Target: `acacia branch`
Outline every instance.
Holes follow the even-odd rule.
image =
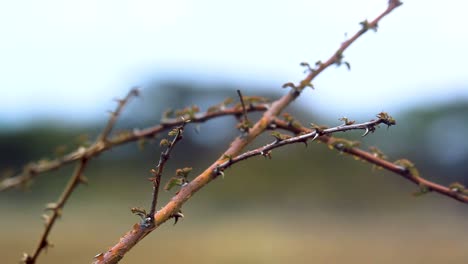
[[[39,162],[26,165],[21,173],[12,177],[4,179],[0,182],[0,191],[4,191],[22,185],[43,173],[55,170],[81,159],[86,156],[91,157],[97,156],[103,152],[123,144],[136,141],[147,138],[152,138],[161,132],[184,123],[180,118],[174,118],[170,119],[164,119],[160,124],[139,130],[135,129],[131,131],[116,135],[106,140],[104,145],[101,140],[88,147],[80,147],[76,150],[59,158],[45,162]],[[201,123],[214,118],[225,116],[236,116],[244,113],[242,108],[236,106],[198,114],[189,120],[193,123]],[[245,110],[249,112],[264,111],[269,108],[267,104],[251,104]]]
[[[158,195],[162,173],[164,169],[166,163],[169,159],[171,153],[175,146],[182,138],[184,127],[187,122],[185,121],[182,125],[174,129],[175,133],[173,140],[169,144],[164,152],[161,153],[159,161],[156,167],[157,169],[152,171],[154,176],[150,179],[153,183],[153,188],[152,201],[149,214],[147,215],[151,221],[151,224],[154,224],[154,215],[156,211],[156,207],[157,203]]]
[[[140,91],[136,88],[132,88],[128,93],[124,99],[117,99],[118,105],[115,111],[111,112],[110,111],[111,117],[106,125],[98,139],[98,141],[104,142],[108,140],[108,136],[109,136],[121,112],[130,99],[135,96],[135,97],[139,95]]]
[[[45,209],[53,211],[51,215],[44,214],[43,217],[45,221],[46,225],[45,229],[35,250],[32,256],[24,253],[22,261],[27,264],[34,264],[42,251],[50,246],[50,244],[47,239],[56,221],[61,215],[65,204],[73,192],[80,183],[86,183],[86,180],[82,174],[89,160],[96,155],[90,150],[79,149],[81,157],[80,156],[80,161],[68,183],[60,197],[56,203],[48,203]],[[118,101],[118,105],[116,109],[112,114],[107,124],[93,146],[96,147],[92,149],[103,149],[107,144],[108,137],[113,128],[118,117],[126,104],[132,96],[138,96],[138,89],[132,89],[124,99]]]
[[[215,172],[217,167],[225,162],[231,157],[237,156],[250,143],[259,135],[266,130],[268,126],[278,114],[300,95],[301,91],[306,85],[302,87],[296,87],[290,92],[272,103],[271,107],[265,112],[260,120],[255,123],[251,129],[241,137],[238,137],[231,143],[229,148],[211,165],[203,172],[190,182],[175,195],[161,210],[157,211],[154,217],[156,225],[149,228],[139,223],[135,224],[132,229],[128,232],[113,246],[108,251],[96,255],[93,263],[116,263],[141,240],[150,233],[180,210],[183,204],[199,190],[218,176]],[[401,4],[401,2],[390,0],[387,9],[374,20],[370,23],[376,24],[386,15]],[[341,53],[345,50],[360,36],[367,31],[362,29],[342,45],[337,51]],[[305,80],[309,83],[321,72],[333,63],[321,65],[320,71],[309,75]],[[336,52],[329,60],[335,60]]]
[[[287,83],[282,86],[284,87],[290,87],[299,91],[307,87],[313,87],[312,82],[315,78],[317,76],[327,68],[334,64],[338,66],[345,64],[349,69],[351,64],[343,61],[343,57],[344,51],[360,37],[370,29],[376,31],[379,23],[381,19],[390,13],[396,8],[403,4],[398,0],[389,0],[388,3],[387,9],[373,20],[369,22],[370,21],[365,20],[360,23],[362,28],[358,31],[351,37],[347,40],[343,42],[333,55],[325,62],[317,61],[315,69],[311,68],[308,63],[301,63],[302,66],[306,66],[309,70],[309,74],[297,85],[291,83]]]
[[[317,129],[305,131],[305,130],[300,133],[295,132],[300,135],[292,137],[288,135],[284,135],[277,133],[272,134],[276,139],[274,142],[250,151],[244,153],[235,157],[226,157],[229,159],[215,168],[214,174],[221,174],[226,169],[239,162],[255,156],[261,155],[266,157],[271,158],[271,150],[288,145],[298,143],[303,143],[307,145],[307,140],[314,140],[322,136],[328,135],[339,132],[343,132],[353,130],[359,130],[374,131],[379,124],[388,123],[388,119],[380,118],[379,119],[357,124],[346,124],[331,128],[323,129]],[[342,141],[342,148],[346,146],[346,141]]]
[[[423,178],[411,168],[412,163],[402,162],[402,164],[394,163],[387,160],[374,153],[368,152],[356,147],[349,146],[338,148],[340,151],[354,156],[399,175],[423,188],[427,188],[425,192],[433,191],[461,202],[468,203],[468,194],[466,191],[464,186],[457,184],[453,184],[450,186],[444,186]],[[298,134],[301,133],[313,133],[315,130],[296,125],[292,126],[283,120],[275,119],[273,123],[276,127]],[[336,143],[341,140],[327,135],[321,135],[316,139],[328,145],[336,147]]]
[[[51,215],[44,214],[43,217],[45,221],[45,229],[32,255],[25,253],[23,255],[22,261],[27,264],[32,264],[36,263],[37,259],[42,251],[47,249],[51,245],[48,240],[48,237],[57,219],[61,216],[63,208],[65,204],[77,186],[81,183],[87,182],[84,179],[82,174],[88,161],[89,160],[86,158],[81,159],[67,185],[67,186],[56,203],[51,203],[46,206],[46,210],[50,210],[52,212]]]

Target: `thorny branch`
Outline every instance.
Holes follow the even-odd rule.
[[[381,157],[375,153],[365,151],[359,148],[352,146],[344,146],[339,147],[340,139],[335,138],[324,134],[317,137],[318,140],[330,146],[333,146],[343,152],[357,157],[382,168],[397,174],[414,183],[420,187],[422,192],[428,192],[433,191],[464,203],[468,203],[468,195],[465,191],[465,187],[455,183],[448,186],[444,186],[425,179],[421,177],[412,163],[406,160],[399,160],[393,163]],[[297,134],[306,133],[314,133],[316,130],[297,125],[293,126],[282,120],[275,119],[272,124],[281,129],[290,131]]]
[[[322,71],[337,61],[337,54],[341,54],[357,39],[368,30],[363,28],[347,41],[343,43],[336,53],[325,63],[319,65],[319,69],[310,73],[302,82],[300,86],[289,85],[293,90],[277,100],[265,111],[261,119],[255,123],[251,129],[241,137],[238,137],[231,143],[229,148],[211,165],[203,172],[181,189],[164,207],[157,211],[154,217],[155,221],[154,227],[148,228],[139,224],[135,224],[132,229],[128,232],[113,246],[108,250],[95,256],[93,263],[116,263],[120,261],[128,251],[130,251],[137,243],[180,210],[183,204],[190,199],[193,195],[216,177],[216,168],[225,162],[225,157],[234,157],[240,154],[242,150],[258,136],[265,131],[273,120],[293,101],[299,96],[301,92],[306,86],[310,86],[312,80]],[[386,10],[369,24],[375,27],[380,20],[401,4],[399,0],[390,0]]]
[[[309,74],[297,85],[291,82],[283,84],[283,88],[290,87],[299,92],[303,90],[304,88],[309,87],[314,88],[312,81],[323,71],[330,66],[334,64],[338,66],[345,64],[349,69],[351,64],[343,61],[343,55],[345,50],[361,36],[365,33],[370,29],[377,30],[378,24],[380,20],[391,12],[403,3],[398,0],[389,0],[388,5],[386,10],[373,20],[370,23],[366,20],[360,23],[362,26],[361,30],[357,31],[354,35],[344,42],[341,45],[331,57],[325,62],[319,61],[315,63],[316,68],[314,69],[306,62],[301,63],[301,66],[307,67]]]
[[[56,203],[51,203],[46,206],[46,210],[52,211],[51,215],[45,214],[43,216],[45,223],[45,229],[33,254],[31,255],[23,253],[22,261],[27,264],[32,264],[36,263],[37,259],[42,251],[47,249],[51,245],[48,240],[48,236],[51,232],[52,228],[56,221],[61,215],[63,207],[77,186],[81,183],[85,183],[86,181],[83,177],[83,172],[88,161],[88,159],[86,158],[81,159],[67,185],[67,186]]]
[[[331,128],[325,129],[316,129],[298,132],[293,131],[300,135],[292,137],[292,136],[280,134],[276,132],[271,134],[277,139],[274,142],[253,150],[244,153],[235,157],[224,157],[228,160],[217,166],[214,172],[216,174],[222,174],[224,170],[239,162],[255,156],[261,155],[266,157],[271,158],[271,150],[287,145],[297,143],[303,143],[307,145],[307,141],[311,139],[312,141],[318,138],[318,137],[328,135],[339,132],[343,132],[351,130],[366,130],[366,132],[363,136],[369,131],[374,131],[378,125],[383,123],[389,125],[394,125],[395,121],[389,123],[389,119],[380,118],[372,121],[356,124],[346,124]],[[342,149],[346,144],[342,143]]]
[[[111,116],[106,126],[103,130],[101,134],[98,139],[98,142],[106,142],[116,122],[118,117],[125,106],[133,96],[134,97],[139,96],[140,91],[136,88],[132,88],[128,93],[124,99],[117,99],[118,104],[117,108],[114,112],[110,112]]]
[[[163,119],[160,124],[143,129],[135,129],[126,133],[118,134],[107,140],[106,144],[96,143],[87,148],[81,147],[74,151],[62,157],[46,162],[40,162],[26,165],[21,173],[13,177],[3,179],[0,183],[0,191],[4,191],[22,185],[43,173],[58,169],[63,166],[79,160],[86,156],[91,157],[97,156],[103,152],[123,144],[136,141],[147,138],[152,138],[163,131],[185,123],[179,118],[173,118],[169,119]],[[237,106],[220,109],[197,114],[192,118],[190,118],[191,123],[201,123],[214,118],[225,116],[236,116],[243,113],[243,109]],[[264,111],[268,109],[268,104],[250,104],[246,109],[247,112]]]
[[[147,216],[151,222],[152,226],[154,223],[154,215],[156,211],[159,187],[160,187],[161,177],[166,163],[169,159],[172,151],[177,143],[181,140],[183,136],[184,126],[189,121],[185,121],[183,124],[175,128],[171,132],[173,131],[175,135],[172,141],[167,143],[168,145],[165,151],[161,153],[159,161],[156,167],[156,170],[152,170],[153,177],[149,179],[153,182],[153,186],[152,201],[149,214]],[[165,142],[167,141],[162,141]]]

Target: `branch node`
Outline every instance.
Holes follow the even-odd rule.
[[[148,215],[147,217],[143,218],[140,224],[141,227],[146,228],[153,228],[155,225],[154,216],[152,215]]]

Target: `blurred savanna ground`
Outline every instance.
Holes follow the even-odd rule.
[[[184,218],[175,226],[168,222],[147,237],[123,259],[122,263],[409,263],[465,263],[468,259],[467,220],[468,212],[466,205],[434,193],[415,198],[412,194],[419,188],[398,176],[328,148],[325,144],[311,143],[307,148],[302,145],[288,146],[274,151],[272,160],[257,157],[241,163],[226,171],[226,177],[217,179],[192,197],[183,207]],[[39,258],[39,263],[89,263],[93,256],[114,244],[140,218],[130,213],[131,206],[149,207],[151,186],[147,179],[159,156],[161,135],[141,149],[136,142],[107,151],[91,162],[85,173],[90,184],[78,187],[66,206],[62,217],[53,229],[49,240],[55,245]],[[393,113],[398,125],[387,130],[384,126],[365,138],[360,138],[360,133],[343,133],[335,135],[363,141],[361,147],[377,146],[393,160],[408,158],[414,162],[424,177],[446,184],[457,181],[468,185],[468,147],[466,143],[468,104],[465,100]],[[45,203],[56,201],[71,173],[73,165],[42,175],[21,190],[10,190],[0,194],[0,263],[17,263],[23,252],[31,253],[43,229],[41,217]],[[65,121],[38,120],[19,128],[5,128],[0,131],[0,164],[6,177],[30,161],[54,158],[56,150],[70,151],[78,146],[77,140],[85,134],[91,139],[95,138],[105,123],[78,124]],[[141,93],[143,98],[132,101],[118,122],[117,131],[156,124],[167,107],[178,108],[195,104],[204,110],[230,96],[236,98],[236,88],[224,84],[202,90],[190,83],[168,82],[151,85]],[[185,138],[176,148],[163,177],[163,183],[180,167],[193,167],[192,178],[207,167],[228,145],[238,133],[235,128],[236,120],[232,117],[224,117],[201,124],[189,124]],[[339,124],[338,117],[319,116],[313,109],[295,106],[287,110],[305,124],[312,122],[333,126]],[[172,196],[173,192],[162,192],[160,207]],[[376,113],[349,118],[363,121],[374,118]],[[265,135],[255,142],[255,146],[271,141],[271,136]],[[279,94],[255,93],[275,100]],[[252,95],[250,90],[243,89],[244,95]],[[259,114],[251,114],[252,121]],[[252,89],[259,92],[267,89]]]

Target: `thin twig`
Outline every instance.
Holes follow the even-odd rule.
[[[240,99],[241,104],[243,112],[243,119],[241,122],[241,128],[243,133],[248,132],[250,124],[250,122],[248,118],[247,113],[246,107],[244,101],[244,99],[240,90],[237,90],[238,95]]]
[[[317,68],[315,69],[310,69],[309,74],[302,80],[298,86],[296,86],[290,83],[282,87],[291,86],[297,90],[301,90],[308,86],[313,87],[311,82],[323,71],[330,66],[334,64],[341,65],[343,57],[344,51],[360,37],[370,29],[377,29],[378,24],[380,20],[391,12],[403,3],[398,0],[389,0],[388,5],[386,10],[370,22],[365,21],[361,23],[362,27],[361,30],[357,31],[354,35],[344,42],[341,45],[331,57],[325,62],[318,61],[316,64]],[[349,64],[347,63],[347,64],[349,68]]]
[[[343,132],[351,130],[365,130],[369,129],[374,130],[376,126],[386,122],[382,119],[378,119],[358,124],[346,125],[341,125],[336,127],[320,130],[310,130],[300,135],[294,137],[290,137],[286,135],[282,135],[276,138],[274,142],[250,151],[244,153],[235,157],[231,158],[228,157],[228,160],[221,164],[217,167],[215,173],[220,173],[226,169],[239,162],[255,156],[261,155],[265,156],[270,157],[270,151],[277,148],[282,147],[286,145],[297,143],[305,143],[310,139],[314,140],[320,136],[328,135],[339,132]],[[284,136],[284,138],[280,137]]]
[[[150,212],[148,216],[153,224],[155,211],[156,210],[158,195],[160,184],[162,174],[166,163],[169,159],[172,151],[177,143],[182,139],[183,135],[184,127],[187,122],[184,122],[182,125],[174,129],[176,132],[173,139],[169,144],[164,152],[161,153],[160,158],[155,170],[153,170],[153,177],[149,179],[153,182],[152,204],[151,202]]]
[[[117,146],[127,143],[137,141],[141,139],[154,137],[154,136],[163,131],[182,124],[185,123],[179,118],[163,120],[160,124],[143,129],[140,130],[136,129],[130,132],[120,135],[116,135],[107,140],[106,144],[99,144],[95,143],[87,148],[81,147],[74,151],[59,158],[46,162],[28,164],[28,165],[24,167],[23,172],[15,176],[4,179],[0,182],[0,191],[4,191],[22,185],[43,173],[58,169],[65,165],[81,159],[86,155],[92,157],[99,155],[99,154]],[[197,114],[191,121],[191,123],[201,123],[214,118],[226,116],[235,116],[243,113],[243,110],[238,107],[229,107],[231,108],[221,109],[217,111],[208,112]],[[250,112],[266,111],[268,108],[267,104],[256,104],[251,106],[246,110]]]
[[[444,186],[428,180],[420,176],[416,176],[410,173],[409,169],[379,157],[373,153],[365,151],[356,147],[339,148],[340,151],[355,156],[375,165],[397,174],[414,183],[420,186],[424,186],[428,188],[428,191],[434,191],[445,196],[449,197],[464,203],[468,203],[468,195],[462,193],[456,188],[452,188],[449,186]],[[300,126],[291,126],[283,120],[275,119],[273,123],[275,124],[277,128],[287,130],[297,134],[300,133],[313,133],[315,130]],[[336,138],[326,135],[321,135],[316,139],[329,145],[333,145],[336,140]]]
[[[239,155],[243,149],[259,135],[265,131],[276,116],[294,100],[300,95],[300,90],[294,89],[271,104],[271,107],[265,112],[260,120],[248,131],[247,135],[242,137],[238,137],[231,143],[229,148],[211,165],[204,171],[179,191],[164,207],[157,211],[154,217],[155,223],[154,228],[146,228],[136,223],[132,229],[128,232],[113,246],[107,252],[96,255],[93,263],[116,263],[122,259],[125,254],[133,248],[136,244],[160,225],[172,217],[175,213],[179,211],[183,204],[199,190],[214,179],[217,176],[215,172],[217,167],[226,161],[226,157],[233,157]],[[394,4],[398,1],[390,1],[387,9],[372,22],[376,24],[386,15],[387,15],[400,4]],[[364,33],[360,31],[352,39],[348,40],[346,45],[342,46],[339,51],[343,52],[348,46]],[[315,76],[310,77],[309,83],[317,74],[313,75]],[[321,69],[322,71],[331,64]]]
[[[107,125],[106,125],[98,139],[98,141],[107,141],[110,134],[121,112],[130,99],[135,96],[139,96],[140,91],[136,88],[132,88],[128,93],[124,99],[117,99],[118,105],[115,111],[111,112],[111,118],[109,118]]]
[[[51,245],[49,241],[48,242],[48,237],[57,219],[61,216],[62,212],[64,206],[75,189],[79,184],[85,182],[82,174],[87,163],[88,159],[84,158],[81,159],[67,185],[67,186],[56,203],[48,204],[45,210],[50,210],[52,211],[51,215],[44,214],[43,217],[45,220],[45,229],[33,254],[31,255],[24,253],[22,261],[27,264],[32,264],[36,263],[37,259],[42,251],[47,249]]]
[[[70,179],[62,194],[56,203],[51,203],[46,206],[46,210],[52,210],[52,215],[43,214],[43,218],[45,219],[46,225],[45,229],[41,237],[38,245],[32,256],[24,253],[22,261],[27,264],[34,264],[42,251],[47,248],[50,244],[47,239],[56,221],[60,216],[65,204],[73,192],[80,183],[85,183],[86,181],[82,174],[86,165],[91,158],[95,156],[92,150],[103,149],[107,144],[109,135],[123,108],[132,96],[138,96],[138,90],[134,88],[127,95],[123,100],[120,100],[116,109],[113,113],[103,131],[94,144],[88,151],[82,147],[78,151],[80,156],[79,163],[76,168],[74,173]]]
[[[237,90],[238,95],[240,99],[242,107],[244,119],[247,121],[248,121],[247,113],[246,108],[242,94],[240,90]]]

